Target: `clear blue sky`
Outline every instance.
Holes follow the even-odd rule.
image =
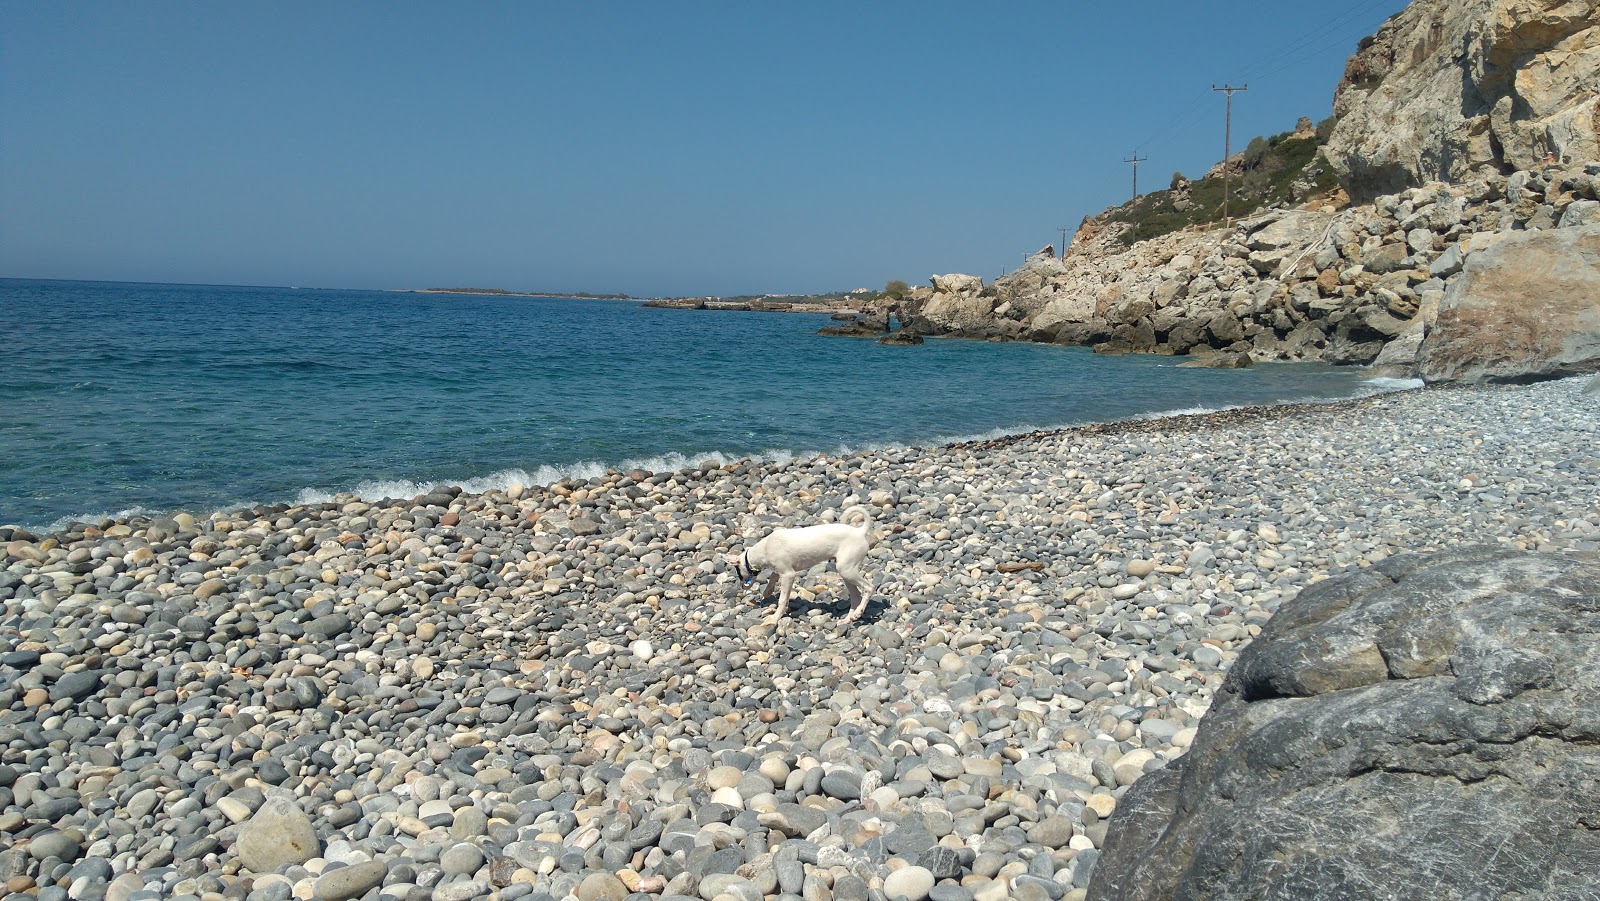
[[[1132,152],[1141,154],[1140,189],[1164,188],[1174,170],[1196,176],[1222,157],[1224,100],[1212,83],[1250,84],[1234,103],[1234,144],[1292,128],[1297,117],[1326,118],[1346,57],[1405,0],[1147,0],[1143,2],[809,2],[107,3],[0,0],[0,276],[341,287],[474,286],[655,295],[830,291],[959,271],[994,277],[1086,216],[1129,197]]]

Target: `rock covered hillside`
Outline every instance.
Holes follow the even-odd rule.
[[[1094,346],[1098,351],[1191,354],[1228,351],[1258,359],[1373,364],[1394,375],[1420,374],[1441,380],[1538,376],[1600,368],[1600,308],[1592,309],[1600,279],[1600,257],[1588,250],[1600,237],[1600,149],[1594,139],[1595,72],[1600,66],[1600,3],[1551,0],[1422,0],[1395,17],[1351,61],[1337,100],[1338,117],[1324,151],[1351,195],[1371,200],[1348,207],[1329,200],[1256,212],[1225,228],[1180,231],[1125,247],[1120,224],[1104,228],[1109,216],[1086,221],[1063,260],[1047,248],[990,286],[973,276],[941,275],[900,303],[896,312],[913,334],[1027,340]],[[1561,295],[1590,299],[1566,310],[1530,309],[1527,298]],[[1488,326],[1503,334],[1514,325],[1509,348],[1482,339]],[[1443,116],[1452,103],[1460,122]]]

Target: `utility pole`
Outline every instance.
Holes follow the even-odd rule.
[[[1131,158],[1125,158],[1123,162],[1133,164],[1133,199],[1136,200],[1139,195],[1137,188],[1137,172],[1139,163],[1149,159],[1139,157],[1136,150]]]
[[[1231,155],[1231,104],[1233,93],[1248,90],[1248,84],[1237,87],[1226,85],[1222,87],[1212,86],[1213,91],[1225,92],[1227,98],[1225,130],[1225,153],[1223,162],[1224,194],[1224,201],[1223,208],[1225,219],[1225,224],[1231,226],[1231,218],[1228,211],[1229,203],[1229,159]]]
[[[1058,230],[1061,234],[1061,242],[1059,246],[1059,258],[1064,260],[1064,251],[1067,239],[1066,237],[1067,227],[1059,227]]]

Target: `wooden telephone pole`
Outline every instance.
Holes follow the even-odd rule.
[[[1061,241],[1059,247],[1059,258],[1064,260],[1064,251],[1067,239],[1066,234],[1068,230],[1067,227],[1057,227],[1061,235]]]
[[[1148,158],[1139,157],[1136,150],[1131,158],[1125,158],[1123,162],[1133,164],[1133,199],[1136,200],[1139,195],[1137,188],[1137,175],[1138,165],[1140,162],[1148,160]]]
[[[1224,92],[1227,98],[1225,128],[1225,153],[1223,162],[1224,198],[1223,208],[1225,219],[1225,224],[1231,226],[1231,218],[1228,211],[1229,207],[1229,159],[1231,155],[1231,107],[1232,97],[1235,92],[1248,90],[1248,85],[1235,87],[1230,85],[1219,87],[1213,85],[1211,90]]]

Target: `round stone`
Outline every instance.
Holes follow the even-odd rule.
[[[35,836],[29,844],[29,853],[37,860],[53,857],[62,861],[69,862],[76,860],[82,850],[81,841],[63,831],[48,831]]]
[[[739,783],[743,776],[743,772],[735,767],[723,765],[712,768],[706,775],[706,785],[713,790],[736,787]]]
[[[913,865],[894,871],[885,879],[883,889],[885,895],[892,901],[900,899],[907,901],[922,901],[927,898],[935,884],[935,876],[924,867]]]
[[[592,873],[579,882],[576,892],[579,901],[625,901],[629,894],[627,887],[617,876],[609,873]]]
[[[1076,833],[1072,821],[1065,816],[1053,815],[1042,820],[1032,826],[1027,833],[1028,841],[1054,849],[1064,848]]]
[[[468,843],[459,843],[444,851],[439,858],[439,864],[446,873],[455,874],[474,874],[484,864],[484,854],[478,846]]]
[[[388,864],[382,861],[366,861],[327,871],[315,881],[315,897],[332,901],[346,901],[361,897],[372,888],[381,884],[388,872]]]

